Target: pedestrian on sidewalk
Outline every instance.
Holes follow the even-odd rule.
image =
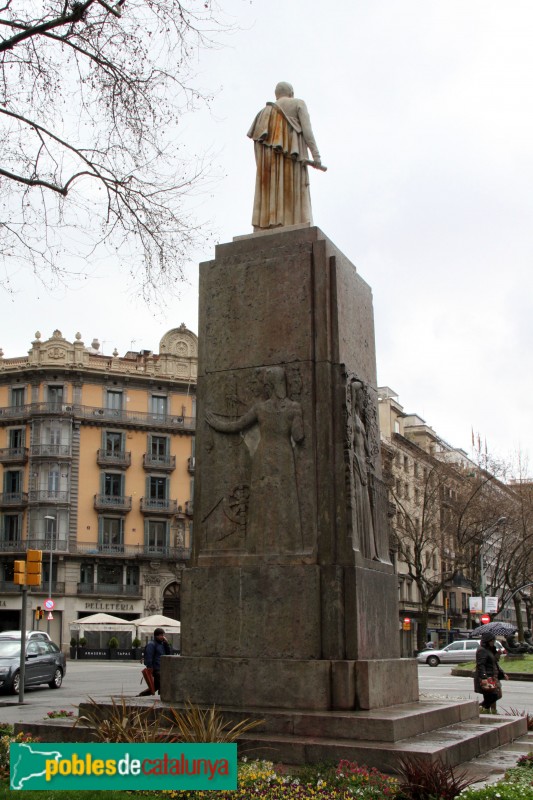
[[[146,645],[144,656],[144,663],[146,668],[152,671],[155,692],[151,691],[150,687],[139,693],[139,696],[151,695],[156,692],[160,694],[160,678],[161,656],[171,654],[171,647],[165,636],[165,632],[163,628],[155,628],[153,639]]]
[[[480,706],[480,714],[497,713],[497,701],[502,697],[501,682],[502,678],[508,681],[508,677],[499,666],[499,657],[495,645],[495,635],[490,632],[484,632],[481,637],[481,645],[476,652],[476,670],[474,680],[474,690],[483,695],[483,700]]]

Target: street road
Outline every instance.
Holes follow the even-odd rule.
[[[46,686],[26,689],[24,704],[19,704],[17,696],[0,694],[0,723],[8,723],[28,721],[40,721],[45,718],[48,711],[61,709],[77,711],[78,704],[89,697],[98,700],[107,700],[111,695],[133,697],[141,690],[141,665],[137,662],[69,661],[67,672],[63,685],[60,690],[51,690]],[[420,664],[418,670],[419,676],[420,694],[422,698],[481,699],[473,691],[473,680],[451,676],[451,665],[440,665],[435,668]],[[500,709],[515,708],[533,713],[533,682],[508,681],[503,683],[504,699],[498,703]]]

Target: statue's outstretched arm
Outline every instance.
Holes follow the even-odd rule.
[[[226,433],[233,433],[238,432],[247,428],[254,424],[257,420],[257,413],[254,406],[247,412],[236,419],[228,419],[221,416],[210,411],[206,411],[205,418],[210,427],[219,432]]]

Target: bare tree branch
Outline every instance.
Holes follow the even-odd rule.
[[[187,195],[207,176],[204,163],[186,157],[177,138],[179,118],[210,98],[196,87],[191,66],[196,49],[213,45],[213,31],[226,30],[214,18],[209,0],[201,4],[192,0],[186,5],[178,0],[130,0],[127,4],[105,0],[46,0],[5,0],[0,10],[0,251],[12,264],[25,263],[41,274],[45,264],[51,278],[65,275],[62,260],[71,257],[82,261],[98,251],[107,252],[138,282],[138,291],[149,300],[160,300],[163,294],[177,290],[188,255],[205,231],[193,221],[186,209]],[[76,249],[71,247],[75,230]]]

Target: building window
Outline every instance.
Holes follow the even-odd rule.
[[[117,565],[105,563],[105,564],[97,564],[97,583],[117,586],[123,585],[123,570],[122,565]]]
[[[4,472],[4,486],[3,490],[5,494],[20,494],[22,490],[22,486],[23,472],[19,470],[8,470]]]
[[[449,597],[450,611],[456,612],[456,596],[454,592],[449,593]]]
[[[158,416],[166,416],[168,412],[167,413],[168,403],[168,399],[166,396],[158,395],[152,395],[150,399],[150,410],[151,414]]]
[[[118,456],[124,449],[124,437],[121,432],[105,431],[103,435],[104,440],[103,443],[103,448],[107,456]]]
[[[5,543],[16,543],[21,541],[22,525],[22,519],[20,514],[4,514],[2,517],[2,541]]]
[[[161,476],[151,476],[147,478],[147,495],[150,500],[168,500],[168,478]]]
[[[105,400],[107,409],[116,410],[121,410],[123,406],[123,392],[120,390],[115,390],[108,389],[106,392],[106,396]]]
[[[119,552],[123,552],[123,519],[114,517],[99,517],[99,549],[104,551]]]
[[[82,563],[80,566],[80,583],[92,585],[94,582],[94,564],[90,563]]]
[[[123,492],[124,476],[119,473],[109,473],[107,472],[103,474],[103,495],[110,497],[123,497]]]
[[[149,438],[149,452],[152,460],[156,461],[159,460],[164,461],[168,458],[169,452],[169,437],[163,436],[151,435]]]
[[[126,568],[126,585],[131,586],[140,586],[140,572],[138,566],[134,566],[128,565]]]
[[[20,407],[24,406],[25,400],[25,387],[11,387],[11,407]]]
[[[14,428],[9,430],[8,435],[8,445],[10,449],[17,449],[25,447],[25,428]]]
[[[168,525],[167,521],[153,520],[146,520],[146,546],[149,552],[160,552],[168,547]]]
[[[47,390],[47,399],[48,403],[57,406],[61,406],[63,402],[64,396],[64,389],[63,385],[48,385]]]
[[[403,461],[403,465],[404,471],[408,471],[409,467],[409,460],[407,456],[405,455],[404,454]]]

